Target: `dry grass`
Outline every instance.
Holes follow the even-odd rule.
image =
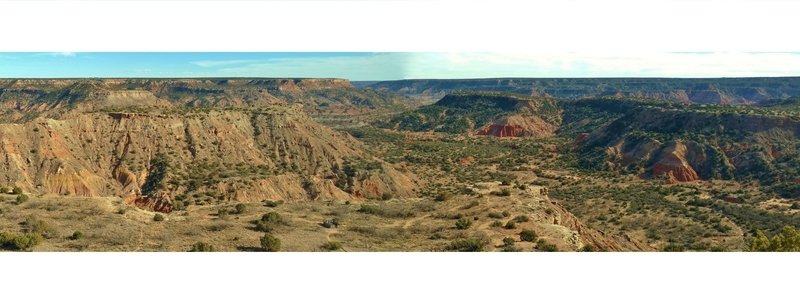
[[[505,229],[488,226],[494,219],[486,216],[489,211],[511,211],[515,216],[535,210],[543,200],[520,194],[509,197],[482,196],[480,201],[471,196],[456,196],[446,202],[437,202],[431,199],[394,199],[386,201],[367,201],[360,203],[328,202],[310,202],[286,203],[273,207],[261,204],[249,204],[243,214],[232,214],[222,220],[217,215],[218,209],[231,209],[235,204],[191,206],[187,210],[168,214],[163,222],[152,221],[154,213],[126,206],[118,198],[44,197],[33,196],[30,201],[22,205],[15,205],[9,200],[0,202],[0,231],[22,232],[26,229],[20,223],[28,216],[33,215],[47,223],[57,233],[36,247],[33,251],[188,251],[195,242],[204,242],[212,245],[219,251],[250,251],[258,249],[263,232],[256,231],[253,222],[269,211],[274,211],[282,215],[282,221],[272,225],[272,233],[282,240],[282,251],[325,251],[330,249],[319,245],[341,244],[343,251],[444,251],[451,240],[480,234],[499,245],[503,237],[516,234]],[[474,223],[466,230],[455,230],[454,221],[455,216],[467,218]],[[322,222],[333,218],[340,222],[338,227],[324,228]],[[80,231],[85,235],[76,241],[68,237],[75,231]],[[534,227],[541,225],[534,220],[525,226]],[[551,240],[563,240],[559,235]],[[511,216],[500,219],[506,222]],[[526,250],[533,250],[531,244]]]

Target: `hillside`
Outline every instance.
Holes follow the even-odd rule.
[[[695,105],[691,106],[596,99],[580,101],[567,107],[565,114],[571,114],[572,122],[581,122],[579,115],[585,120],[607,120],[606,124],[598,124],[595,129],[579,136],[578,142],[583,165],[590,168],[619,169],[652,178],[664,178],[669,182],[721,179],[731,179],[744,182],[754,180],[766,185],[795,184],[800,178],[800,141],[800,115],[785,111],[738,107],[726,107]],[[788,197],[800,197],[800,189],[794,188],[781,193]]]
[[[172,113],[86,113],[60,120],[39,118],[22,124],[1,124],[0,132],[0,186],[19,186],[25,191],[52,194],[86,196],[111,196],[142,195],[165,199],[172,206],[181,206],[231,200],[246,202],[268,199],[297,200],[379,198],[385,193],[400,196],[414,196],[417,185],[413,175],[397,171],[391,166],[361,151],[362,146],[350,137],[320,125],[308,117],[299,105],[272,105],[257,109],[191,110]]]
[[[548,136],[554,132],[561,120],[560,112],[554,100],[549,98],[538,98],[527,96],[503,93],[479,92],[459,93],[449,94],[434,104],[420,107],[410,112],[402,114],[379,125],[383,127],[415,131],[432,131],[459,134],[466,134],[489,135],[501,137],[523,137],[527,136],[538,137]]]
[[[364,85],[372,89],[395,92],[400,94],[419,97],[440,98],[449,93],[460,91],[484,91],[507,92],[535,96],[547,96],[563,99],[576,99],[605,96],[669,99],[681,103],[714,103],[721,104],[744,103],[756,103],[772,99],[783,99],[800,95],[800,77],[765,77],[763,78],[601,78],[512,78],[420,80],[383,81]]]

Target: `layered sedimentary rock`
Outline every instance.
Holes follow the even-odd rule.
[[[161,209],[162,204],[148,202],[156,192],[163,192],[175,199],[211,201],[234,199],[241,201],[258,201],[266,199],[296,200],[377,198],[386,193],[407,197],[416,195],[417,181],[412,174],[397,171],[392,166],[361,151],[362,145],[350,136],[320,125],[307,116],[300,105],[274,105],[252,110],[233,108],[213,110],[193,110],[161,114],[104,112],[86,113],[62,119],[38,118],[22,124],[0,124],[0,186],[21,186],[25,191],[66,195],[107,196],[147,195],[151,198],[137,198],[136,204]],[[369,163],[369,175],[357,175],[334,171],[348,167],[357,171]]]

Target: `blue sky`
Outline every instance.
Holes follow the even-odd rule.
[[[381,53],[343,53],[339,52],[319,53],[146,53],[7,53],[0,53],[0,78],[122,77],[334,77],[355,80],[389,80],[415,78],[475,78],[498,77],[733,77],[756,76],[800,76],[800,53],[769,52],[676,52],[635,54],[615,53],[408,53],[393,52]]]

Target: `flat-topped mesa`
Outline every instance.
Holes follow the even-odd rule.
[[[21,122],[37,116],[60,119],[71,114],[101,110],[178,109],[184,107],[218,108],[223,107],[260,107],[266,105],[294,103],[304,104],[307,113],[342,112],[384,108],[403,103],[402,98],[393,94],[355,88],[348,79],[328,78],[301,78],[297,79],[269,78],[197,78],[191,79],[0,79],[0,123]]]
[[[507,111],[525,112],[529,110],[534,111],[545,105],[555,105],[554,100],[543,97],[535,97],[508,93],[492,92],[457,92],[446,95],[434,105],[456,108],[474,109],[477,108],[495,108]]]
[[[800,77],[764,77],[760,78],[496,78],[474,79],[443,79],[439,80],[421,79],[375,82],[366,86],[372,89],[390,91],[410,96],[419,96],[423,97],[440,96],[457,91],[493,91],[542,96],[547,95],[561,99],[569,99],[573,100],[603,96],[636,97],[669,99],[675,102],[688,103],[741,104],[762,102],[771,99],[783,99],[800,95]]]

